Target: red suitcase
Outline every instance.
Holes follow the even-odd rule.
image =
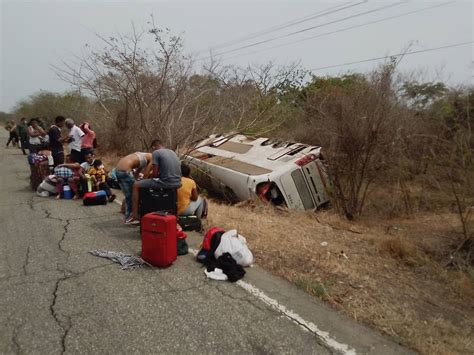
[[[153,212],[143,216],[141,220],[141,232],[142,250],[141,257],[147,262],[155,266],[162,267],[166,267],[172,264],[177,258],[177,225],[176,216],[172,215],[166,215]]]

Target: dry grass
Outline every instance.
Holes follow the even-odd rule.
[[[352,317],[369,325],[390,336],[397,341],[424,353],[474,353],[473,333],[474,321],[474,292],[473,275],[445,269],[441,263],[446,260],[446,246],[454,242],[453,230],[458,226],[454,215],[420,215],[416,218],[391,220],[363,220],[356,223],[348,222],[331,212],[303,213],[276,209],[259,204],[244,203],[239,206],[218,205],[211,201],[208,224],[228,228],[237,228],[247,239],[259,265],[292,282],[314,295],[330,303],[333,307],[343,310]]]

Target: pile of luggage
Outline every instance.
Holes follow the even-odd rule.
[[[177,255],[187,253],[188,247],[186,241],[186,235],[183,230],[201,229],[201,224],[199,219],[192,223],[188,218],[180,219],[176,218],[177,204],[176,189],[142,189],[140,201],[142,256],[143,260],[154,266],[163,267],[169,266],[177,259]],[[205,272],[208,278],[219,280],[227,280],[234,282],[242,278],[245,274],[244,267],[250,266],[253,262],[253,256],[247,245],[245,238],[234,229],[227,231],[213,226],[205,234],[201,249],[197,255],[197,261],[205,265]]]

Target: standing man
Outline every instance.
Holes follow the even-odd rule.
[[[82,138],[85,134],[80,128],[76,126],[74,120],[70,118],[65,119],[65,124],[69,131],[69,136],[67,140],[69,144],[70,151],[71,157],[74,162],[81,163],[83,162],[81,151],[82,143]]]
[[[57,116],[55,119],[55,125],[51,126],[48,132],[49,138],[49,142],[52,153],[52,155],[54,162],[54,167],[64,163],[64,150],[63,145],[68,139],[68,137],[61,137],[61,129],[65,123],[65,118],[62,116]]]
[[[16,127],[18,135],[20,140],[20,145],[24,156],[28,153],[24,150],[28,148],[28,139],[27,126],[27,122],[26,118],[21,118],[18,123]]]
[[[138,209],[140,197],[140,188],[173,188],[178,189],[181,185],[181,164],[178,157],[175,152],[164,147],[163,143],[159,140],[154,140],[151,145],[157,149],[152,154],[152,179],[145,179],[134,183],[132,197],[133,201],[132,208],[132,218],[126,222],[130,224],[138,224],[139,222]]]

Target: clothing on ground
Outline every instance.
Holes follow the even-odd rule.
[[[120,252],[108,251],[92,250],[88,252],[95,256],[109,259],[116,263],[120,264],[122,270],[140,268],[148,264],[141,258],[126,254]]]
[[[223,273],[223,270],[219,268],[216,267],[213,271],[208,271],[205,269],[204,268],[204,272],[208,278],[215,280],[222,281],[227,281],[228,279],[227,275]]]

